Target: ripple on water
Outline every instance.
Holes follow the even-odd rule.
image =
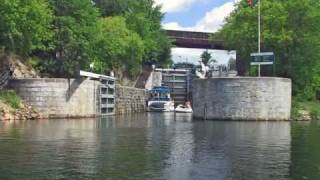
[[[175,114],[150,113],[130,116],[123,116],[115,118],[74,120],[29,121],[9,123],[0,122],[0,179],[152,179],[302,179],[320,179],[320,149],[319,145],[320,129],[319,124],[310,123],[306,124],[283,122],[248,122],[192,121],[190,116]]]

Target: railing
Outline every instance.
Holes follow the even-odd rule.
[[[10,78],[10,74],[9,71],[6,71],[0,74],[0,91],[2,89],[7,85]]]

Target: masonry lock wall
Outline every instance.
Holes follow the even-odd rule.
[[[222,78],[202,79],[194,80],[193,89],[193,108],[194,112],[193,115],[195,118],[221,120],[290,120],[291,102],[291,79],[266,77],[259,78],[247,77],[238,77],[236,78]]]
[[[146,103],[148,95],[147,96],[147,91],[143,89],[134,88],[130,87],[120,86],[116,85],[116,103],[115,108],[116,114],[123,114],[130,113],[145,112],[146,110]]]
[[[56,79],[48,78],[46,79],[21,79],[11,80],[8,87],[15,90],[22,98],[25,102],[40,112],[47,115],[52,118],[82,117],[94,117],[100,115],[100,95],[99,97],[101,83],[97,81],[85,79]],[[131,88],[119,86],[116,86],[116,94],[115,113],[119,114],[135,112],[140,112],[145,110],[146,91],[142,89]]]

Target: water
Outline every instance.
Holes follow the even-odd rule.
[[[320,179],[320,124],[316,123],[264,122],[192,121],[190,116],[181,114],[177,115],[172,114],[151,113],[99,119],[30,121],[0,122],[0,179],[137,179],[179,179],[183,180],[192,179],[268,179]]]

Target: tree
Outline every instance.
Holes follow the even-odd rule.
[[[94,1],[99,9],[101,13],[104,17],[113,16],[119,16],[124,14],[128,9],[128,3],[130,3],[130,0],[94,0]]]
[[[80,68],[85,69],[89,67],[90,58],[89,53],[91,49],[91,42],[93,41],[95,34],[95,30],[99,15],[98,9],[94,7],[94,5],[91,1],[85,0],[51,0],[51,4],[54,11],[55,18],[53,24],[55,33],[54,38],[54,42],[55,48],[53,52],[56,56],[54,58],[58,66],[62,67],[60,73],[66,73],[69,75],[74,75]]]
[[[313,99],[320,86],[320,63],[319,59],[320,45],[320,21],[319,2],[315,0],[294,0],[288,1],[282,0],[278,1],[272,0],[264,0],[261,5],[262,23],[262,31],[261,35],[262,39],[262,51],[273,51],[276,55],[276,73],[278,76],[291,78],[293,81],[293,94],[302,96],[306,99]],[[229,48],[237,50],[238,60],[240,59],[240,63],[246,66],[246,72],[249,71],[250,52],[257,52],[257,6],[251,7],[243,0],[238,3],[236,8],[226,20],[226,22],[222,29],[215,36],[223,38],[225,45]]]
[[[117,69],[122,71],[125,70],[129,71],[132,76],[135,76],[139,70],[143,55],[144,51],[144,45],[142,40],[137,33],[131,31],[127,28],[125,18],[118,16],[113,17],[102,18],[98,21],[97,32],[95,33],[95,37],[94,44],[92,50],[93,58],[96,65],[96,71],[102,72],[113,69]]]
[[[129,10],[125,15],[128,25],[129,29],[133,30],[139,34],[143,40],[146,48],[144,58],[143,57],[144,62],[155,62],[162,65],[170,64],[171,60],[170,47],[171,49],[171,43],[166,35],[164,30],[162,30],[161,23],[164,15],[161,11],[161,7],[155,5],[153,0],[142,0],[138,1],[130,1],[129,6]]]
[[[205,66],[206,65],[207,66],[210,61],[212,57],[211,52],[210,54],[208,50],[207,50],[205,51],[201,54],[201,59]]]
[[[53,17],[52,13],[46,0],[13,0],[15,1],[7,0],[0,0],[0,42],[0,46],[2,46],[9,51],[17,53],[21,55],[27,55],[34,50],[46,50],[51,47],[49,42],[52,38],[52,34],[51,24]]]
[[[109,69],[117,69],[120,71],[127,71],[133,76],[137,74],[143,62],[151,62],[161,64],[166,64],[170,63],[170,53],[171,43],[161,26],[161,21],[163,17],[159,6],[155,6],[153,0],[140,0],[138,1],[126,0],[21,0],[0,0],[0,49],[6,48],[9,51],[25,55],[25,57],[32,57],[33,65],[37,67],[39,71],[51,74],[56,77],[71,77],[78,73],[79,69],[88,70],[90,62],[96,62],[96,71],[103,72]]]
[[[143,62],[148,62],[157,63],[162,65],[171,64],[171,53],[170,49],[172,45],[161,26],[161,22],[163,18],[163,14],[160,7],[155,5],[153,0],[141,0],[137,1],[127,0],[94,0],[104,16],[123,16],[126,20],[127,28],[136,33],[141,37],[145,46],[143,57]]]

